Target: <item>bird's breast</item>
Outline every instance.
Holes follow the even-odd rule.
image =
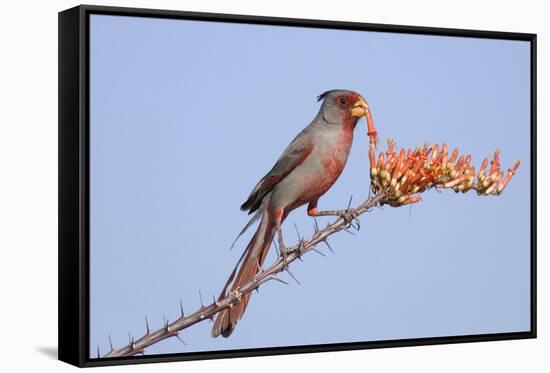
[[[338,178],[342,172],[346,164],[349,153],[351,149],[352,138],[353,134],[347,133],[344,131],[338,132],[334,131],[321,134],[315,139],[314,150],[304,162],[286,177],[275,188],[272,197],[272,204],[275,206],[285,206],[288,211],[298,207],[306,203],[316,200],[328,191]]]
[[[307,192],[304,194],[303,199],[310,200],[317,198],[324,194],[335,182],[342,172],[346,164],[351,147],[352,141],[352,134],[343,133],[338,136],[332,135],[332,138],[318,143],[318,147],[312,160],[316,164],[311,167],[308,173],[303,175],[302,184]]]
[[[325,155],[321,160],[323,168],[327,177],[331,179],[336,178],[341,174],[345,165],[347,158],[347,153],[338,149],[333,149],[330,153]]]
[[[353,138],[353,132],[345,130],[337,136],[337,140],[324,144],[324,149],[321,149],[320,156],[321,163],[327,177],[336,180],[343,170],[345,166],[350,151]]]

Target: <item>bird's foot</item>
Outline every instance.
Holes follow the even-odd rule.
[[[352,226],[352,222],[355,222],[356,226],[356,230],[360,230],[360,222],[359,215],[356,209],[352,208],[349,208],[344,210],[340,210],[338,215],[342,218],[343,218],[346,224],[346,228]]]
[[[281,240],[279,240],[278,245],[279,250],[281,258],[282,258],[283,266],[283,268],[286,268],[288,266],[287,262],[287,258],[288,254],[292,252],[291,248],[287,248],[283,241]]]

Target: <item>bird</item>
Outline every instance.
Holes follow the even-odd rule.
[[[290,143],[267,174],[260,179],[240,208],[253,216],[237,238],[241,236],[255,221],[260,220],[257,229],[226,283],[218,299],[225,297],[230,284],[230,292],[238,292],[241,287],[254,278],[261,268],[276,234],[281,255],[286,253],[281,226],[291,211],[306,204],[308,216],[342,215],[344,210],[321,211],[317,209],[318,200],[332,187],[344,169],[352,146],[354,130],[359,119],[370,114],[366,100],[359,94],[351,90],[333,89],[322,93],[316,98],[321,105],[315,117]],[[211,333],[212,337],[229,337],[244,313],[252,293],[246,293],[232,307],[224,309],[217,314]]]

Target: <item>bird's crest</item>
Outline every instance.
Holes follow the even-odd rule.
[[[331,90],[327,91],[326,91],[322,93],[318,96],[317,95],[317,100],[318,102],[323,100],[331,91]]]

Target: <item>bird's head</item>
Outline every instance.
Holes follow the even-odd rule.
[[[369,109],[365,99],[359,94],[353,91],[347,90],[331,90],[325,92],[318,96],[318,101],[322,101],[322,105],[320,111],[325,121],[331,124],[340,124],[352,122],[354,126],[360,117],[366,116]]]

